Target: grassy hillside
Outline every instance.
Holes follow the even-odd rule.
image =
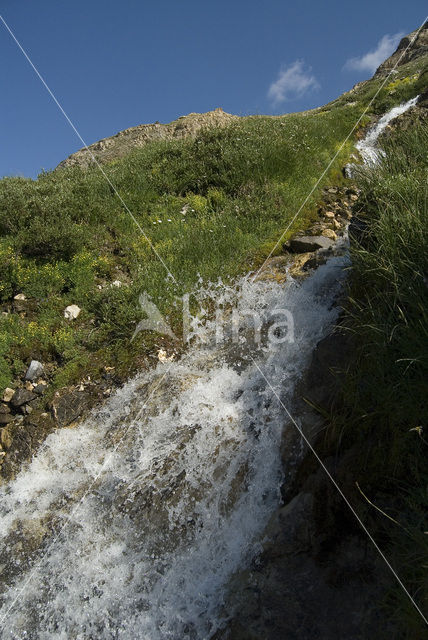
[[[1,317],[3,363],[0,381],[2,387],[23,370],[30,357],[57,363],[56,384],[63,384],[79,376],[96,353],[126,364],[146,349],[150,351],[157,336],[143,335],[131,346],[129,341],[141,313],[138,306],[138,294],[146,290],[165,314],[173,312],[174,296],[183,294],[194,286],[199,276],[206,280],[231,277],[248,269],[251,261],[261,259],[297,210],[356,119],[356,109],[344,109],[339,114],[331,112],[273,118],[246,118],[227,128],[204,130],[195,139],[152,143],[105,167],[107,174],[177,281],[173,281],[96,166],[86,170],[75,167],[41,175],[38,179],[7,178],[0,181],[0,248],[3,267],[0,277],[0,296],[6,310],[16,294],[22,293],[32,301],[25,316],[13,312]],[[63,318],[63,308],[72,303],[79,305],[83,311],[73,324]],[[338,158],[334,170],[338,173],[349,151],[349,145]],[[305,215],[310,214],[321,185],[306,208]],[[118,279],[125,285],[119,288],[110,283]]]
[[[301,205],[378,88],[378,81],[371,81],[322,109],[279,117],[244,117],[226,127],[201,130],[194,139],[155,141],[103,166],[108,176],[175,278],[174,282],[99,170],[93,166],[87,169],[76,166],[42,174],[36,180],[9,177],[0,181],[0,300],[3,311],[0,321],[0,389],[22,374],[31,358],[42,359],[51,375],[52,389],[75,381],[107,363],[126,375],[152,354],[160,339],[156,334],[141,334],[131,345],[130,338],[141,316],[137,295],[146,290],[180,334],[175,298],[192,288],[200,276],[206,280],[228,279],[261,262]],[[396,103],[416,92],[419,75],[404,69],[397,77],[394,85],[383,89],[369,111],[378,112],[387,102]],[[340,170],[349,155],[355,138],[351,137],[295,222],[294,229],[305,227],[307,218],[315,214],[319,192],[326,183],[341,179]],[[68,304],[77,304],[83,311],[72,324],[62,316]],[[26,303],[13,301],[16,294],[25,294]],[[367,124],[369,118],[365,115],[359,126]],[[111,284],[119,279],[121,288]]]
[[[427,428],[428,406],[427,386],[428,372],[428,206],[427,202],[428,154],[428,125],[419,125],[405,131],[397,131],[382,143],[386,153],[382,162],[375,170],[360,174],[358,181],[361,191],[356,213],[363,225],[359,244],[354,244],[352,250],[353,266],[347,314],[347,326],[354,334],[357,347],[356,360],[347,375],[342,409],[333,416],[334,429],[331,433],[335,447],[356,448],[359,468],[353,470],[365,493],[382,511],[376,509],[359,496],[359,511],[369,519],[369,528],[387,551],[387,555],[422,610],[428,612],[428,541],[426,522],[428,510],[428,437]],[[398,584],[385,603],[389,615],[401,633],[400,638],[412,639],[425,637],[426,626]]]

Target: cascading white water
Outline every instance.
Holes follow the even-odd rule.
[[[253,361],[253,357],[286,403],[317,342],[338,315],[334,303],[348,257],[338,256],[331,259],[300,285],[290,279],[287,285],[242,279],[235,287],[217,287],[210,293],[244,313],[250,311],[266,315],[282,306],[294,315],[294,342],[259,347],[252,353],[244,330],[238,344],[216,344],[214,320],[198,328],[200,340],[177,362],[161,364],[124,385],[101,409],[76,428],[63,428],[50,435],[30,465],[1,492],[2,586],[2,638],[149,639],[209,638],[221,624],[219,613],[231,575],[251,560],[259,547],[259,539],[272,512],[278,505],[282,471],[279,450],[284,414]]]
[[[364,139],[358,142],[356,146],[362,157],[364,164],[372,166],[378,162],[379,158],[382,154],[382,150],[377,147],[377,141],[379,137],[383,132],[391,121],[404,113],[410,108],[416,105],[419,96],[417,96],[393,108],[382,117],[380,119],[374,127],[370,129]]]

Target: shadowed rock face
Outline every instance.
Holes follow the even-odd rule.
[[[382,77],[388,74],[393,68],[398,67],[418,58],[428,54],[428,22],[426,22],[420,30],[421,31],[416,30],[405,36],[401,40],[395,52],[379,66],[375,73],[374,77]],[[408,45],[412,42],[411,46]],[[405,50],[409,46],[406,52]]]
[[[226,113],[220,108],[206,113],[193,113],[183,116],[172,122],[167,124],[156,123],[152,124],[144,124],[121,131],[115,135],[101,140],[72,154],[58,165],[58,168],[80,165],[85,168],[94,162],[93,155],[99,163],[105,163],[126,155],[134,148],[142,147],[150,141],[177,139],[195,136],[199,130],[205,127],[220,127],[225,126],[238,119],[238,116]]]

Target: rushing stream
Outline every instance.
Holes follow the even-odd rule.
[[[287,418],[266,379],[292,411],[293,391],[317,344],[338,317],[336,303],[349,259],[341,248],[300,284],[289,277],[285,284],[243,278],[233,288],[220,285],[199,292],[202,298],[209,297],[218,309],[234,308],[242,324],[240,333],[224,331],[223,339],[219,339],[218,321],[193,322],[195,338],[179,361],[165,362],[131,380],[78,427],[60,429],[50,435],[29,465],[8,485],[1,488],[0,554],[1,586],[0,628],[3,638],[54,639],[133,639],[154,640],[209,639],[222,624],[221,612],[230,578],[257,554],[265,525],[279,503],[282,468],[279,445]],[[284,309],[293,320],[285,339],[268,340],[267,327],[278,320],[278,309]],[[260,343],[252,341],[252,324],[257,316],[263,327]],[[225,310],[223,320],[226,326],[230,319]]]

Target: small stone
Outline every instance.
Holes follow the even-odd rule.
[[[114,286],[120,288],[123,284],[120,280],[116,280],[112,282],[112,286]]]
[[[10,412],[10,410],[7,404],[0,404],[0,414],[5,414]]]
[[[33,392],[38,395],[42,395],[45,393],[47,386],[47,384],[45,383],[40,382],[33,388]]]
[[[40,414],[40,417],[42,418],[46,418],[50,415],[48,413],[44,412]]]
[[[33,381],[40,377],[44,374],[44,369],[42,363],[36,360],[32,360],[29,366],[25,375],[25,380],[29,381]]]
[[[322,237],[323,236],[330,239],[334,241],[337,240],[337,235],[333,230],[329,229],[325,229],[322,233]]]
[[[354,201],[358,200],[358,195],[354,194],[352,194],[349,196],[352,201]]]
[[[64,311],[64,317],[69,320],[71,320],[76,319],[79,315],[81,311],[81,310],[77,305],[73,304],[68,306],[67,306],[65,310]]]
[[[15,417],[12,414],[8,413],[0,413],[0,425],[6,425],[13,421]]]
[[[31,414],[33,410],[33,408],[29,405],[25,405],[24,410],[26,414]]]
[[[15,391],[12,398],[10,402],[13,407],[17,408],[35,399],[36,395],[30,391],[20,388]]]
[[[338,229],[342,228],[341,227],[340,223],[336,220],[333,220],[332,222],[334,229],[338,230]]]
[[[26,381],[25,384],[25,389],[29,391],[33,391],[34,387],[34,386],[30,381]]]
[[[330,218],[330,219],[335,217],[335,216],[334,212],[330,211],[326,211],[324,214],[324,215],[326,218]]]
[[[2,400],[7,403],[10,402],[14,394],[14,390],[10,388],[6,388],[4,391]]]
[[[14,296],[14,300],[20,301],[24,301],[26,300],[26,296],[22,293],[21,293]]]

